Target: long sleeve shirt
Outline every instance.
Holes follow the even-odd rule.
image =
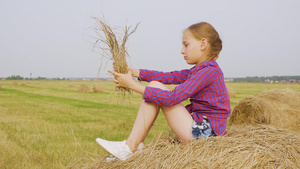
[[[223,72],[215,61],[207,61],[190,69],[185,69],[180,71],[164,72],[142,69],[140,71],[139,79],[143,81],[158,81],[164,84],[179,84],[172,91],[168,91],[153,87],[146,87],[143,98],[147,103],[155,103],[159,105],[172,106],[180,103],[185,100],[190,99],[190,104],[186,105],[186,108],[192,116],[194,120],[198,123],[202,122],[204,116],[206,116],[210,122],[215,134],[224,136],[227,125],[227,119],[231,114],[230,101],[224,79]]]

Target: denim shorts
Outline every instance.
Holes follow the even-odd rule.
[[[191,140],[197,140],[201,137],[203,137],[207,138],[212,136],[216,136],[216,135],[213,131],[209,122],[207,119],[203,119],[203,120],[199,125],[198,123],[194,121],[191,129]]]

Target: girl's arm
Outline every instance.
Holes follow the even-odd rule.
[[[159,105],[172,106],[177,104],[191,97],[195,94],[199,92],[214,82],[214,81],[218,75],[217,71],[214,68],[210,67],[206,67],[195,74],[193,75],[184,82],[177,86],[171,91],[163,90],[158,88],[150,87],[145,87],[144,94],[144,99],[146,102],[150,102],[155,103]],[[211,97],[211,95],[210,95],[206,97]]]
[[[183,70],[179,71],[166,72],[156,71],[152,70],[140,69],[139,76],[139,80],[150,82],[151,81],[158,81],[165,84],[179,84],[183,82],[188,78],[190,70],[188,69]]]
[[[158,81],[165,84],[179,84],[183,82],[188,78],[190,70],[188,69],[179,71],[165,72],[150,70],[142,69],[138,69],[128,68],[128,70],[131,70],[132,76],[138,78],[140,79],[138,80],[150,82],[151,81]],[[113,62],[114,73],[115,72],[116,72],[115,66],[115,62]]]
[[[206,87],[213,82],[217,74],[213,67],[208,67],[203,69],[196,74],[192,76],[183,83],[176,87],[171,91],[163,90],[158,88],[150,87],[146,87],[140,84],[133,79],[131,70],[126,74],[121,74],[114,71],[108,71],[113,74],[115,78],[114,81],[117,87],[122,87],[129,88],[138,93],[144,96],[144,100],[147,102],[153,102],[159,105],[173,106],[189,98],[193,95],[201,90]]]

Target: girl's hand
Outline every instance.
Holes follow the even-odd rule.
[[[139,78],[140,70],[139,69],[135,69],[129,68],[129,69],[131,72],[133,77],[135,77]]]
[[[118,72],[112,71],[107,71],[110,73],[114,75],[115,79],[113,80],[117,87],[121,87],[130,88],[130,86],[134,83],[136,82],[133,79],[131,70],[130,68],[127,74],[116,73]]]
[[[128,72],[130,70],[132,74],[133,77],[137,77],[138,79],[140,72],[140,70],[138,69],[128,68]],[[113,66],[114,72],[117,72],[115,65],[115,62],[113,62]]]

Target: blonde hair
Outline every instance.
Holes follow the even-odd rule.
[[[208,59],[211,60],[216,60],[219,56],[219,54],[222,49],[222,41],[218,33],[212,25],[206,22],[201,22],[192,25],[187,28],[186,30],[190,31],[195,38],[199,40],[200,40],[203,38],[207,39],[209,45],[208,46]]]

